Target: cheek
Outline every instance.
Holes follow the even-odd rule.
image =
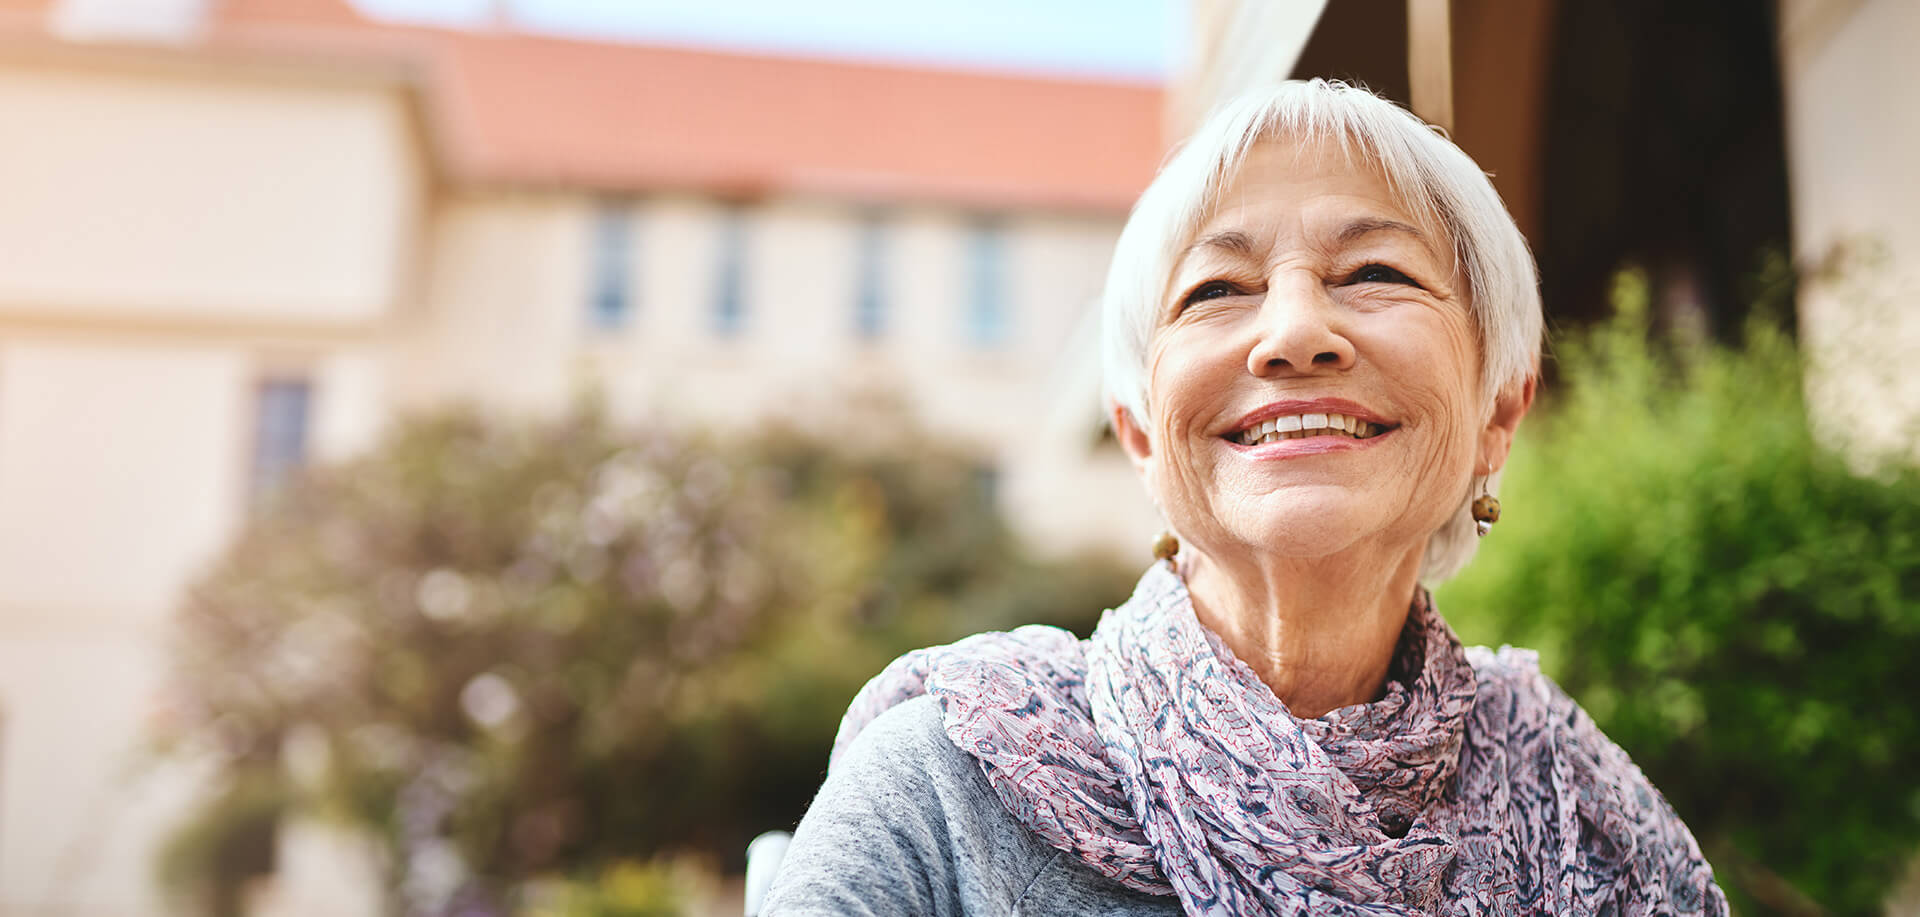
[[[1410,422],[1425,428],[1432,441],[1429,462],[1448,462],[1452,453],[1469,446],[1480,419],[1478,349],[1466,330],[1452,327],[1453,322],[1435,322],[1423,327],[1402,327],[1380,337],[1376,352],[1391,386],[1400,394]]]
[[[1212,417],[1225,396],[1230,377],[1202,356],[1163,335],[1151,351],[1148,369],[1148,393],[1153,459],[1149,467],[1148,486],[1156,502],[1170,515],[1180,515],[1182,506],[1203,502],[1211,488],[1195,453],[1199,438],[1207,435]]]
[[[1183,346],[1177,335],[1163,334],[1155,342],[1148,367],[1149,401],[1155,417],[1154,445],[1157,450],[1181,450],[1187,448],[1186,439],[1196,426],[1204,426],[1220,393],[1220,372],[1191,347]]]

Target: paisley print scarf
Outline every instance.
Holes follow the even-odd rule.
[[[1727,906],[1692,836],[1630,760],[1548,679],[1527,651],[1464,649],[1421,590],[1398,640],[1383,698],[1301,721],[1196,618],[1183,582],[1163,561],[1147,571],[1129,602],[1107,613],[1089,641],[1051,627],[1029,626],[908,653],[867,684],[850,707],[836,741],[836,758],[881,711],[921,693],[935,696],[951,741],[976,758],[1009,813],[1042,840],[1123,885],[1150,893],[1176,895],[1189,914],[1249,915],[1724,914]]]

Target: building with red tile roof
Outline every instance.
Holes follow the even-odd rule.
[[[501,28],[441,29],[374,23],[341,0],[226,0],[216,3],[203,28],[210,45],[316,55],[391,55],[419,70],[435,126],[445,132],[445,166],[457,181],[635,191],[696,189],[743,197],[787,193],[941,201],[988,207],[1034,207],[1124,212],[1151,176],[1163,153],[1160,87],[578,40],[524,34]]]
[[[1124,214],[1161,159],[1161,90],[1148,86],[720,52],[374,22],[340,0],[0,0],[0,329],[0,667],[0,911],[92,917],[163,914],[152,857],[200,789],[186,777],[129,785],[118,767],[165,708],[163,633],[178,596],[292,466],[354,455],[404,412],[460,401],[510,415],[556,413],[592,384],[619,419],[737,429],[769,421],[839,431],[905,423],[973,450],[1011,520],[1042,550],[1143,544],[1155,519],[1117,450],[1094,446],[1097,383],[1071,355],[1091,347],[1089,312]],[[288,825],[275,878],[259,887],[258,913],[375,914],[380,898],[343,843]]]

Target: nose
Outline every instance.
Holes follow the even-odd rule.
[[[1346,370],[1355,362],[1354,348],[1343,327],[1343,311],[1317,277],[1304,272],[1272,281],[1256,317],[1256,336],[1248,353],[1248,371],[1256,376],[1307,374],[1325,370]]]

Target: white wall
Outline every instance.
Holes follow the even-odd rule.
[[[164,681],[168,624],[185,588],[227,544],[244,518],[258,381],[297,370],[311,381],[309,455],[320,458],[348,455],[366,446],[384,417],[384,365],[374,348],[318,347],[291,353],[282,341],[198,340],[133,332],[115,334],[0,326],[0,681],[0,914],[81,916],[159,914],[154,854],[198,787],[188,767],[148,771],[142,745],[168,706]]]
[[[0,621],[13,628],[32,625],[118,630],[158,623],[194,566],[225,538],[241,500],[250,374],[245,359],[227,348],[179,344],[150,346],[14,338],[0,348],[0,507]]]
[[[1920,375],[1910,368],[1920,349],[1920,312],[1911,307],[1911,291],[1920,285],[1920,101],[1920,69],[1913,52],[1920,44],[1920,5],[1906,0],[1798,0],[1783,5],[1782,45],[1795,251],[1803,264],[1830,264],[1835,270],[1803,287],[1800,318],[1802,338],[1816,362],[1808,381],[1816,427],[1838,443],[1850,445],[1863,462],[1888,451],[1920,456]]]
[[[0,820],[0,914],[81,917],[160,914],[154,855],[201,786],[191,766],[150,767],[143,746],[157,717],[165,717],[166,625],[185,587],[226,544],[245,515],[257,385],[268,374],[296,373],[312,381],[308,454],[321,459],[352,454],[371,442],[389,415],[387,328],[404,308],[424,183],[402,94],[390,88],[290,84],[238,75],[192,76],[176,65],[145,69],[136,53],[88,70],[10,60],[0,67],[0,369]]]
[[[1075,378],[1093,358],[1090,341],[1073,336],[1095,301],[1119,226],[1118,219],[1028,214],[1000,216],[1008,336],[999,346],[979,347],[967,334],[970,235],[980,216],[946,207],[912,206],[883,210],[884,331],[869,341],[856,333],[855,310],[860,240],[869,211],[844,202],[775,199],[744,209],[746,318],[736,337],[716,335],[712,316],[724,206],[709,200],[669,197],[634,202],[632,307],[626,326],[596,330],[587,323],[588,238],[596,207],[584,198],[544,208],[539,240],[521,239],[518,250],[537,252],[538,291],[492,296],[479,290],[434,300],[442,317],[462,308],[485,309],[499,329],[484,338],[448,337],[455,349],[491,341],[492,353],[423,358],[420,365],[489,365],[521,353],[512,381],[476,383],[489,390],[534,384],[552,400],[563,400],[571,382],[598,377],[628,418],[657,418],[721,429],[748,429],[768,418],[840,426],[878,401],[900,406],[919,428],[964,444],[1000,470],[1003,508],[1042,551],[1112,546],[1124,551],[1145,543],[1159,524],[1117,449],[1095,450],[1091,430],[1099,405]],[[461,265],[486,259],[447,239],[448,276],[473,276]],[[1056,424],[1063,400],[1078,398],[1085,424]],[[527,206],[474,202],[473,209]]]
[[[370,320],[394,304],[420,190],[407,115],[399,93],[358,88],[329,89],[230,79],[215,82],[178,73],[7,66],[0,61],[0,124],[7,124],[0,160],[0,309],[141,316],[179,315],[332,321]]]
[[[216,549],[230,530],[240,496],[248,370],[244,360],[220,348],[192,345],[132,346],[12,336],[0,343],[0,514],[0,701],[7,709],[0,761],[0,910],[9,913],[141,914],[151,907],[151,855],[166,814],[179,806],[184,786],[154,794],[151,781],[132,776],[143,729],[157,709],[164,617],[189,574]]]
[[[394,365],[395,396],[410,408],[460,401],[526,413],[546,413],[566,405],[571,389],[569,366],[585,316],[586,236],[583,202],[568,196],[483,193],[447,196],[429,217],[425,303],[419,315],[407,318]]]
[[[706,198],[666,195],[631,200],[629,319],[617,328],[595,328],[590,317],[593,233],[604,203],[580,194],[469,192],[449,195],[436,215],[427,309],[410,331],[396,381],[410,406],[466,401],[523,413],[551,413],[596,379],[621,417],[744,431],[775,416],[799,425],[841,421],[879,400],[902,407],[919,427],[971,447],[1001,471],[1004,509],[1043,550],[1103,546],[1129,550],[1150,538],[1158,523],[1117,450],[1095,451],[1089,427],[1099,408],[1077,379],[1094,355],[1074,335],[1097,296],[1120,222],[1115,218],[1032,214],[1000,215],[1008,338],[998,347],[978,347],[967,334],[969,236],[981,215],[939,206],[901,206],[871,211],[853,202],[779,198],[742,205],[744,321],[733,337],[716,334],[713,309],[726,204]],[[855,306],[861,238],[868,215],[878,212],[883,228],[884,330],[870,341],[856,333]],[[1085,400],[1081,426],[1055,424],[1066,398]]]

